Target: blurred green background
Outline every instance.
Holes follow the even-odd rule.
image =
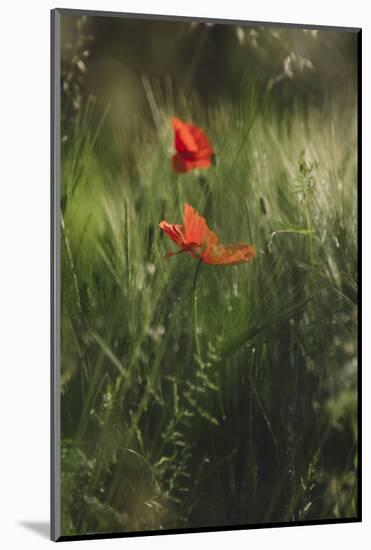
[[[106,532],[184,528],[357,517],[357,86],[357,34],[350,32],[62,15],[62,178],[61,201],[62,245],[62,532],[66,535]],[[184,201],[197,208],[223,242],[249,241],[258,249],[255,262],[236,266],[202,266],[194,284],[196,262],[187,254],[164,260],[165,253],[176,248],[157,228],[162,219],[181,224]],[[173,174],[171,164],[173,136],[169,118],[174,115],[203,127],[215,148],[218,164],[203,173]]]

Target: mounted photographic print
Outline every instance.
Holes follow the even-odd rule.
[[[52,11],[52,539],[62,540],[360,521],[360,372],[357,359],[360,214],[360,29],[112,13],[57,9]]]

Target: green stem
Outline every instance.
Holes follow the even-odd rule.
[[[193,281],[193,326],[195,343],[196,351],[196,357],[202,369],[203,367],[203,362],[202,360],[200,346],[198,334],[198,307],[197,286],[197,282],[200,269],[202,261],[200,259],[195,270]]]
[[[310,217],[308,205],[308,199],[306,196],[304,200],[305,202],[305,210],[306,222],[308,234],[308,251],[309,261],[311,265],[313,263],[312,244],[312,231]]]
[[[205,202],[204,213],[205,217],[208,217],[212,206],[212,196],[210,187],[207,179],[205,177],[204,181],[205,195]]]

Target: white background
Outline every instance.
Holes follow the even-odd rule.
[[[49,83],[50,41],[49,10],[56,7],[213,17],[223,18],[363,27],[363,79],[363,134],[364,170],[363,175],[364,249],[370,241],[370,100],[371,96],[370,21],[365,0],[342,2],[318,0],[305,1],[295,0],[259,0],[255,2],[224,0],[217,4],[211,0],[189,0],[179,3],[168,0],[105,0],[75,0],[54,2],[43,0],[33,2],[22,0],[12,4],[9,0],[1,6],[0,53],[0,272],[0,545],[4,548],[34,549],[54,544],[48,540],[49,501],[49,201],[49,114],[50,90]],[[371,306],[368,279],[364,273],[364,356],[363,361],[364,488],[364,524],[359,524],[184,535],[69,543],[69,548],[102,547],[157,550],[176,546],[182,550],[190,546],[201,548],[205,546],[243,548],[249,547],[284,549],[334,546],[337,550],[370,547],[366,537],[371,538],[371,520],[370,400],[367,391],[370,387],[369,361],[370,353],[368,345]],[[367,251],[364,255],[364,272],[370,267],[370,257]]]

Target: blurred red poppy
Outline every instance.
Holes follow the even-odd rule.
[[[227,245],[220,244],[217,236],[207,225],[205,218],[200,215],[191,205],[185,203],[184,208],[184,224],[170,224],[164,220],[159,225],[162,230],[169,236],[169,238],[182,249],[178,252],[173,253],[171,252],[167,253],[167,257],[184,252],[188,252],[195,258],[199,259],[205,263],[217,265],[234,265],[250,261],[255,257],[256,253],[254,246],[242,243],[238,243]]]
[[[173,168],[175,172],[182,173],[190,171],[197,168],[207,168],[213,163],[214,151],[207,137],[202,129],[192,124],[186,123],[176,117],[172,117],[171,121],[174,131],[174,147],[176,151],[172,159]]]

